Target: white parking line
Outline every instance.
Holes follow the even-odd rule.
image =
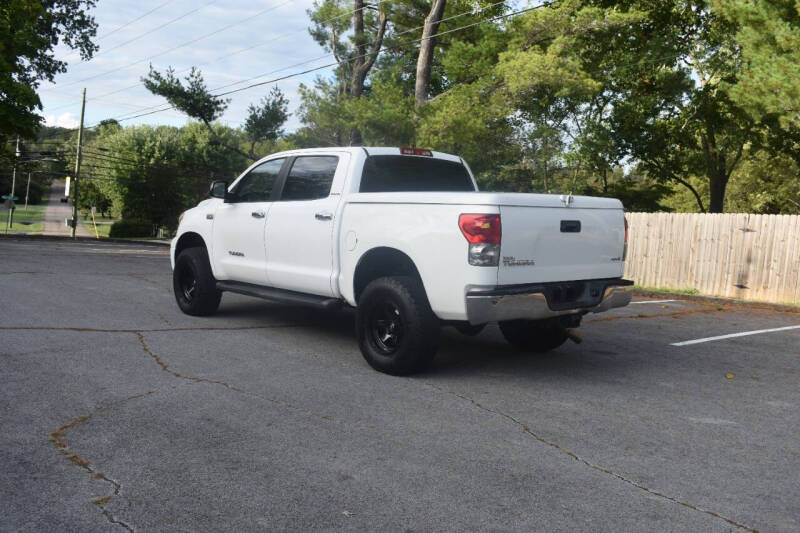
[[[630,302],[631,305],[636,304],[643,304],[662,303],[677,302],[677,300],[652,300],[650,301],[634,301]]]
[[[683,346],[707,342],[731,338],[747,336],[765,333],[784,331],[798,329],[800,329],[800,325],[794,325],[796,326],[791,326],[743,332],[699,339],[691,340],[675,343],[671,343],[672,346]]]

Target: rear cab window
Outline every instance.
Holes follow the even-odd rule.
[[[319,155],[312,156],[300,156],[295,159],[289,172],[282,190],[280,201],[297,201],[322,199],[329,196],[339,160],[339,156]]]
[[[366,160],[363,168],[359,192],[475,192],[475,187],[469,173],[464,165],[458,162],[435,158],[421,156],[395,155],[370,155]]]

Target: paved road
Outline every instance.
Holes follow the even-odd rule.
[[[683,301],[638,303],[626,309],[589,317],[582,329],[585,343],[564,345],[552,358],[540,359],[514,352],[491,327],[474,340],[445,329],[439,356],[430,372],[413,378],[395,378],[373,372],[362,360],[353,337],[352,313],[325,314],[226,294],[216,317],[194,318],[180,314],[172,299],[167,252],[155,247],[0,239],[0,286],[4,299],[0,321],[0,530],[300,530],[733,531],[796,531],[800,530],[800,329],[680,346],[671,343],[738,332],[800,325],[800,314],[705,306]]]
[[[44,214],[44,223],[43,234],[55,236],[67,236],[71,235],[71,229],[65,225],[65,218],[72,218],[72,206],[68,203],[61,203],[60,200],[63,196],[65,188],[65,182],[62,180],[54,180],[51,186],[50,193]],[[77,231],[77,236],[94,237],[82,224],[78,224]]]

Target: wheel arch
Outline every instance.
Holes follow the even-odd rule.
[[[354,299],[357,303],[363,291],[370,282],[378,278],[388,276],[413,276],[421,282],[424,292],[424,283],[416,265],[409,255],[396,248],[383,246],[372,248],[360,256],[355,268],[353,278],[353,293]]]
[[[205,241],[201,235],[197,233],[189,231],[182,234],[178,240],[175,246],[173,261],[175,261],[183,250],[194,247],[200,247],[205,248],[208,252],[208,247]]]

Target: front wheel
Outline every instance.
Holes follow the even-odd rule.
[[[356,318],[356,331],[361,351],[368,364],[378,371],[393,375],[408,375],[423,370],[430,362],[436,353],[439,333],[439,322],[430,308],[423,287],[417,279],[406,276],[378,278],[367,285],[359,299]]]
[[[178,255],[173,272],[173,289],[177,304],[184,313],[195,316],[204,316],[214,314],[218,308],[221,298],[221,291],[216,289],[216,282],[211,271],[207,251],[200,247],[186,248]]]
[[[567,329],[560,324],[549,321],[515,320],[499,322],[499,327],[503,335],[508,342],[519,349],[525,351],[539,353],[545,353],[562,345],[568,338]]]

